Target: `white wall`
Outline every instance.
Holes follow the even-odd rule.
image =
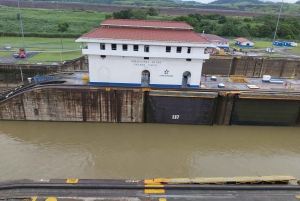
[[[229,43],[225,42],[214,42],[212,43],[216,46],[226,47],[229,47]]]
[[[88,49],[84,49],[82,50],[83,54],[92,55],[99,55],[122,56],[145,57],[169,58],[182,58],[187,59],[185,58],[198,59],[209,59],[209,54],[204,54],[204,47],[191,47],[191,51],[192,52],[188,53],[187,52],[189,46],[178,46],[183,48],[182,49],[181,53],[177,53],[176,50],[177,50],[177,46],[171,46],[171,52],[166,52],[166,46],[153,45],[149,45],[149,52],[145,52],[144,49],[144,45],[139,45],[139,51],[133,51],[133,44],[126,44],[128,45],[128,49],[127,51],[123,51],[122,44],[117,44],[117,50],[112,50],[111,47],[111,43],[105,43],[105,50],[101,50],[100,47],[100,43],[88,43]]]
[[[186,59],[155,58],[151,58],[151,56],[149,60],[146,60],[142,57],[128,57],[110,56],[106,56],[106,58],[101,58],[100,56],[90,55],[89,60],[90,80],[91,84],[106,84],[110,83],[115,84],[130,84],[140,86],[141,82],[141,74],[143,70],[148,70],[150,73],[150,85],[182,86],[182,79],[184,71],[189,71],[191,75],[190,85],[194,87],[198,87],[200,82],[202,67],[203,59],[192,59],[192,61],[186,61]],[[168,74],[164,74],[166,70],[169,70]]]
[[[239,45],[247,46],[247,44],[250,44],[248,46],[253,46],[254,44],[255,43],[248,41],[250,42],[244,42]]]

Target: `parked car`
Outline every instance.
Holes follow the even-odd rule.
[[[5,50],[11,50],[11,45],[7,44],[5,46]]]
[[[269,53],[274,53],[276,51],[274,49],[270,48],[266,48],[266,52]]]
[[[19,52],[14,52],[14,57],[17,58],[19,57]]]
[[[20,59],[21,58],[25,58],[26,56],[25,50],[24,49],[20,49],[19,54]]]
[[[53,62],[52,65],[54,65],[58,66],[60,64],[57,62]]]

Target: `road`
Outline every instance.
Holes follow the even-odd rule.
[[[13,54],[15,52],[11,52],[11,54],[3,57],[0,57],[0,63],[3,64],[16,64],[20,61],[25,61],[29,58],[34,56],[39,53],[37,52],[31,51],[27,51],[26,54],[27,58],[15,58]]]

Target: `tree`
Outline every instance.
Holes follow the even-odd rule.
[[[249,32],[252,37],[259,37],[260,33],[260,29],[258,25],[255,26],[250,28]]]
[[[239,30],[238,26],[231,21],[227,21],[227,22],[223,24],[220,31],[220,35],[225,36],[235,37],[239,36]]]
[[[134,19],[145,20],[147,16],[147,13],[145,11],[141,10],[133,10],[132,13],[132,19]]]
[[[63,50],[62,35],[62,33],[66,32],[69,27],[69,24],[65,22],[61,22],[63,23],[59,23],[58,26],[58,30],[61,34],[61,42],[62,50]]]
[[[222,24],[223,24],[227,22],[227,18],[223,15],[221,15],[218,20],[219,23]]]
[[[270,26],[266,24],[265,24],[261,26],[260,25],[259,33],[259,37],[265,38],[266,37],[271,37],[273,32]]]
[[[183,21],[194,27],[198,26],[199,25],[199,21],[195,18],[193,18],[189,16],[180,16],[176,17],[172,20],[175,21]]]
[[[117,19],[131,19],[133,15],[132,10],[130,9],[126,9],[128,10],[122,10],[118,12],[114,12],[113,15],[114,18]]]
[[[105,19],[108,19],[113,18],[113,15],[111,14],[106,14],[105,17]]]
[[[149,10],[147,11],[147,15],[148,14],[151,16],[157,16],[158,14],[157,10],[154,8],[153,7],[149,8]]]

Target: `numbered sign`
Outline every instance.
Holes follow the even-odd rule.
[[[179,115],[172,115],[172,119],[179,119]]]

